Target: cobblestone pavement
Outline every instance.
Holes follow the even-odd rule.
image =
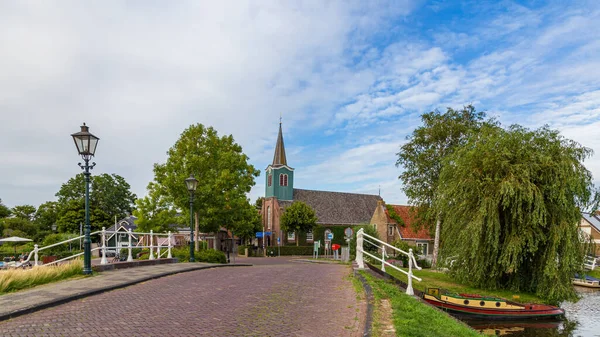
[[[359,301],[348,277],[351,271],[349,266],[290,262],[285,258],[261,259],[263,264],[250,267],[222,268],[195,271],[169,276],[79,300],[6,321],[0,323],[0,336],[329,336],[362,336],[365,304]]]

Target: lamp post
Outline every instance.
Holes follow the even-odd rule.
[[[190,204],[190,262],[195,262],[194,253],[194,237],[193,214],[193,207],[194,195],[197,185],[198,181],[194,177],[193,175],[189,175],[191,176],[185,180],[186,186],[190,194],[189,202]]]
[[[83,274],[92,274],[91,261],[91,245],[90,232],[89,209],[89,194],[90,170],[97,164],[94,162],[90,165],[89,161],[94,156],[99,138],[93,135],[89,132],[89,128],[84,122],[81,127],[81,131],[71,135],[73,138],[79,154],[84,161],[84,164],[78,163],[79,167],[84,170],[85,182],[85,225],[84,248],[84,263]]]

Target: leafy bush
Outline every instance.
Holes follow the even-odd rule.
[[[135,260],[136,259],[138,258],[138,254],[139,254],[144,250],[141,248],[132,248],[132,256]],[[120,256],[123,257],[123,256],[126,257],[128,256],[128,248],[122,248],[120,251]],[[146,251],[148,251],[147,249]]]
[[[215,263],[226,263],[226,257],[224,252],[212,249],[206,249],[208,250],[203,250],[194,254],[196,259],[196,261],[200,262]]]
[[[354,231],[352,239],[350,241],[350,256],[351,260],[355,259],[356,255],[356,235],[360,228],[364,228],[364,233],[379,239],[379,236],[374,226],[369,224],[364,224],[366,225],[361,225],[353,228]],[[372,253],[376,253],[377,249],[370,244],[365,243],[364,248],[365,250]]]
[[[40,247],[44,247],[50,245],[76,237],[73,234],[59,233],[56,234],[51,234],[46,237],[42,243]],[[65,243],[60,245],[40,251],[40,256],[57,256],[61,254],[66,251],[69,251],[69,243]],[[71,246],[75,243],[72,241]]]

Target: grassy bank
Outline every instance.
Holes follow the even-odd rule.
[[[70,278],[82,276],[82,261],[75,261],[57,266],[51,266],[37,267],[29,269],[15,269],[0,271],[0,295],[33,287]]]
[[[586,271],[586,274],[592,277],[600,279],[600,268],[596,268],[596,270],[592,271]]]
[[[506,290],[485,290],[462,284],[452,279],[451,275],[433,270],[424,269],[419,271],[420,270],[413,271],[414,275],[422,279],[421,282],[413,280],[413,288],[424,292],[426,288],[443,288],[456,293],[463,293],[476,294],[494,297],[499,297],[523,303],[546,303],[543,299],[532,293],[515,292]],[[387,266],[386,271],[387,273],[404,282],[407,282],[407,276],[404,274],[393,269]]]
[[[392,320],[397,336],[416,337],[424,337],[481,336],[480,334],[461,323],[444,313],[406,294],[395,285],[388,281],[381,279],[375,277],[366,272],[360,272],[372,287],[375,299],[378,302],[384,299],[389,300],[392,308]],[[377,319],[382,313],[375,312],[374,336],[378,336],[382,334],[377,328]]]

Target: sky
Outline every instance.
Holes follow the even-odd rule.
[[[84,121],[99,140],[93,174],[114,173],[125,177],[139,197],[145,196],[148,183],[153,180],[153,164],[166,161],[166,152],[190,124],[200,123],[213,127],[222,135],[232,135],[249,157],[250,163],[263,172],[272,160],[281,115],[288,163],[295,171],[295,188],[376,194],[380,192],[386,203],[406,204],[396,154],[408,135],[421,124],[421,113],[472,104],[505,125],[517,123],[533,129],[546,124],[596,152],[600,151],[600,44],[600,1],[535,1],[243,1],[14,1],[0,1],[0,197],[5,205],[40,204],[54,199],[61,185],[80,171],[79,159],[71,136]],[[584,163],[598,184],[600,180],[600,152]],[[265,178],[262,172],[249,196],[253,200],[264,195]]]

